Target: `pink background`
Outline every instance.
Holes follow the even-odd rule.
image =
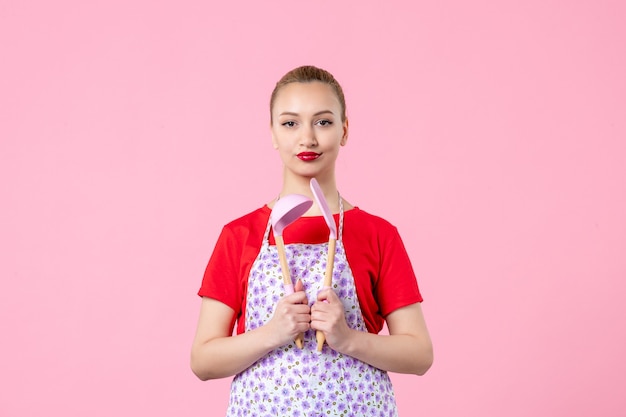
[[[312,63],[332,70],[346,90],[351,128],[350,142],[339,158],[339,188],[350,201],[398,226],[413,260],[425,298],[424,309],[436,348],[435,365],[425,377],[393,375],[402,416],[623,416],[626,409],[626,307],[626,110],[625,7],[623,1],[484,1],[398,2],[326,1],[314,2],[56,1],[0,0],[0,272],[3,286],[0,292],[0,416],[143,416],[224,415],[229,381],[200,382],[190,373],[188,357],[200,301],[195,294],[221,225],[275,197],[280,185],[280,162],[270,143],[267,104],[275,81],[293,66]]]

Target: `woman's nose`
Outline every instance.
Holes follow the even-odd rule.
[[[302,133],[300,141],[302,146],[309,147],[313,147],[317,145],[317,142],[314,129],[311,127],[305,127],[302,129]]]

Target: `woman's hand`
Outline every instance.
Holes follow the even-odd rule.
[[[194,373],[202,380],[221,378],[234,375],[242,371],[266,354],[276,348],[293,342],[296,336],[310,328],[310,309],[303,288],[302,282],[297,281],[294,293],[284,297],[277,303],[273,317],[265,325],[232,337],[232,328],[235,318],[235,311],[224,303],[204,296],[202,303],[198,325],[191,352],[191,367]]]
[[[338,351],[342,351],[349,338],[352,331],[347,324],[343,304],[337,295],[332,289],[328,288],[320,291],[317,296],[317,300],[311,308],[311,328],[322,331],[325,336],[326,342],[329,346]]]
[[[389,314],[386,319],[389,332],[389,336],[374,334],[351,329],[346,322],[343,303],[332,289],[326,289],[319,292],[316,303],[311,307],[311,328],[323,331],[327,344],[336,351],[346,354],[383,370],[395,372],[422,375],[429,369],[433,361],[433,348],[423,316],[420,302],[397,309]]]
[[[298,280],[294,288],[294,293],[286,296],[279,300],[275,308],[273,318],[265,325],[271,329],[271,334],[275,337],[274,344],[278,347],[294,341],[298,334],[306,332],[310,328],[311,316],[311,310],[309,306],[302,281]]]

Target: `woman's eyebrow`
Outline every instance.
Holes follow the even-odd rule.
[[[299,116],[299,114],[298,113],[286,111],[279,114],[279,116],[285,116],[283,115],[294,116]],[[328,113],[333,114],[335,114],[330,110],[322,110],[317,112],[312,116],[317,116]]]
[[[314,116],[317,116],[328,113],[333,114],[335,114],[330,110],[323,110],[321,111],[320,111],[314,114]]]

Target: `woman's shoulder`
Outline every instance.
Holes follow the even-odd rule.
[[[218,246],[226,247],[231,254],[238,248],[242,249],[250,245],[254,246],[260,244],[269,219],[270,209],[266,206],[254,210],[227,223],[223,226],[218,241]]]
[[[224,226],[224,229],[236,231],[236,230],[256,228],[259,227],[265,228],[269,219],[271,211],[267,205],[264,205],[229,222]]]
[[[350,210],[346,211],[344,217],[345,226],[354,229],[363,233],[373,233],[377,235],[393,235],[397,234],[397,228],[390,222],[382,217],[370,213],[356,206]]]
[[[355,207],[345,212],[345,218],[354,221],[363,222],[364,224],[386,228],[395,228],[395,226],[390,222],[382,217],[368,212],[364,210],[357,206],[353,206]]]

